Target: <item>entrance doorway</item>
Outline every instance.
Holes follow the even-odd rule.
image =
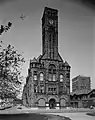
[[[56,103],[55,99],[50,99],[49,101],[49,105],[50,109],[55,109],[56,105]]]

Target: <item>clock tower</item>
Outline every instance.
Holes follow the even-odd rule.
[[[45,57],[47,59],[57,59],[58,57],[58,10],[45,7],[44,13],[42,19],[42,53]]]
[[[63,60],[58,51],[58,11],[59,10],[46,7],[45,6],[42,18],[42,54],[36,58],[35,57],[32,59],[30,61],[28,72],[28,77],[27,75],[26,83],[23,90],[23,96],[22,94],[23,103],[24,105],[32,107],[45,107],[46,109],[50,108],[50,109],[54,108],[58,109],[64,107],[62,108],[69,106],[70,102],[70,65],[64,60]]]

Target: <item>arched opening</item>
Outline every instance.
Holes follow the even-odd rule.
[[[54,64],[50,64],[48,69],[49,75],[49,81],[56,81],[56,66]]]
[[[54,100],[53,98],[49,100],[49,105],[50,109],[54,109],[56,107],[56,103],[55,98]]]
[[[61,73],[60,78],[60,82],[63,82],[63,75]]]
[[[40,73],[40,81],[43,81],[44,79],[44,77],[43,73]]]
[[[42,98],[38,100],[38,106],[41,107],[45,106],[45,100]]]
[[[61,100],[60,98],[60,106],[62,107],[66,107],[66,100],[62,98]]]

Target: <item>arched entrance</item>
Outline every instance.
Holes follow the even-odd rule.
[[[49,100],[49,105],[50,109],[54,109],[56,107],[56,103],[55,98],[54,100],[53,98]]]
[[[38,106],[41,107],[45,107],[45,100],[42,98],[38,100]]]
[[[63,97],[61,100],[60,98],[60,106],[62,107],[66,107],[66,101]]]

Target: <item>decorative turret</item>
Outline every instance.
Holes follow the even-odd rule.
[[[66,71],[70,71],[70,67],[71,68],[67,61],[65,61],[64,66]]]
[[[36,58],[34,57],[31,61],[30,59],[30,63],[37,63],[38,62]]]

